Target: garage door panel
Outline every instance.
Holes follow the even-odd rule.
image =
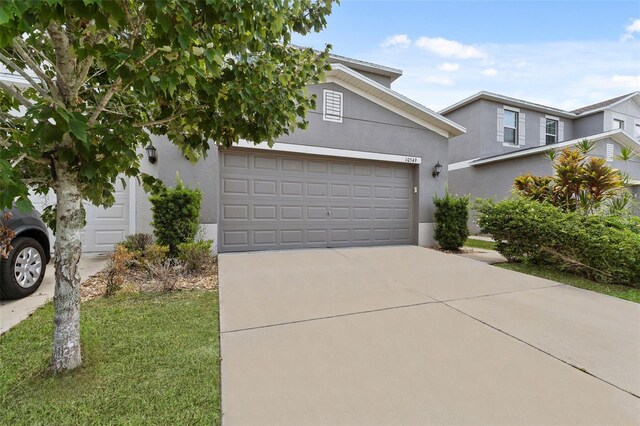
[[[249,183],[248,180],[242,179],[243,180],[237,179],[224,179],[223,184],[223,192],[226,194],[248,194]]]
[[[277,241],[277,232],[274,230],[258,230],[253,232],[253,243],[256,245],[276,245]]]
[[[275,196],[277,193],[277,181],[253,180],[253,191],[255,195],[262,195]]]
[[[412,211],[412,179],[411,166],[379,163],[361,160],[349,161],[305,155],[271,153],[235,152],[222,153],[221,182],[221,251],[241,251],[312,247],[342,247],[354,245],[411,244],[415,238]],[[229,155],[235,156],[229,161],[225,157]]]
[[[277,207],[274,205],[253,205],[253,220],[270,220],[272,221],[277,219]]]

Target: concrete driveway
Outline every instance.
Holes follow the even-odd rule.
[[[28,317],[38,308],[46,303],[53,298],[55,286],[54,265],[52,260],[47,266],[46,274],[41,285],[35,293],[27,297],[21,299],[15,300],[0,301],[0,334],[4,333]],[[83,281],[87,278],[103,269],[108,261],[109,255],[105,254],[98,254],[84,255],[81,259],[79,265],[79,272]]]
[[[640,305],[498,268],[473,260],[418,247],[390,247],[311,250],[220,255],[220,277],[223,422],[228,425],[379,424],[639,424],[640,412]]]

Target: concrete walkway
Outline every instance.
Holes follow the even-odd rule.
[[[47,271],[44,279],[41,285],[35,293],[27,297],[21,299],[8,301],[0,301],[0,334],[4,333],[28,317],[38,308],[53,298],[55,286],[55,282],[53,260],[47,266]],[[98,272],[104,268],[108,259],[108,255],[98,255],[84,255],[80,261],[79,268],[82,281]]]
[[[220,255],[220,276],[223,422],[227,425],[306,424],[639,424],[640,415],[640,333],[640,305],[487,265],[470,259],[417,247],[393,247],[389,248],[333,249]]]

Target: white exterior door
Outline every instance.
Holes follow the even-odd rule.
[[[124,240],[127,235],[133,232],[133,222],[131,208],[131,191],[135,191],[130,183],[125,189],[119,179],[116,187],[115,202],[113,206],[108,208],[97,207],[88,203],[84,203],[86,214],[86,224],[83,234],[83,253],[105,252],[112,251],[115,244]],[[55,194],[51,193],[46,196],[32,195],[31,200],[36,210],[40,212],[47,206],[55,203]],[[54,238],[50,230],[51,238],[51,246],[53,251]]]

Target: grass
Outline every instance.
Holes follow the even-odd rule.
[[[476,239],[475,239],[471,237],[465,241],[464,245],[465,247],[482,249],[491,250],[495,250],[495,242]]]
[[[551,280],[576,287],[585,289],[638,303],[640,303],[640,288],[634,288],[629,286],[601,284],[567,272],[560,271],[550,266],[536,265],[525,263],[501,263],[494,266]]]
[[[128,294],[96,299],[82,304],[81,337],[84,365],[76,371],[63,375],[51,375],[47,370],[53,325],[53,308],[51,302],[0,338],[0,424],[22,425],[41,424],[71,425],[84,424],[220,424],[220,360],[217,292],[186,291],[166,294]]]

